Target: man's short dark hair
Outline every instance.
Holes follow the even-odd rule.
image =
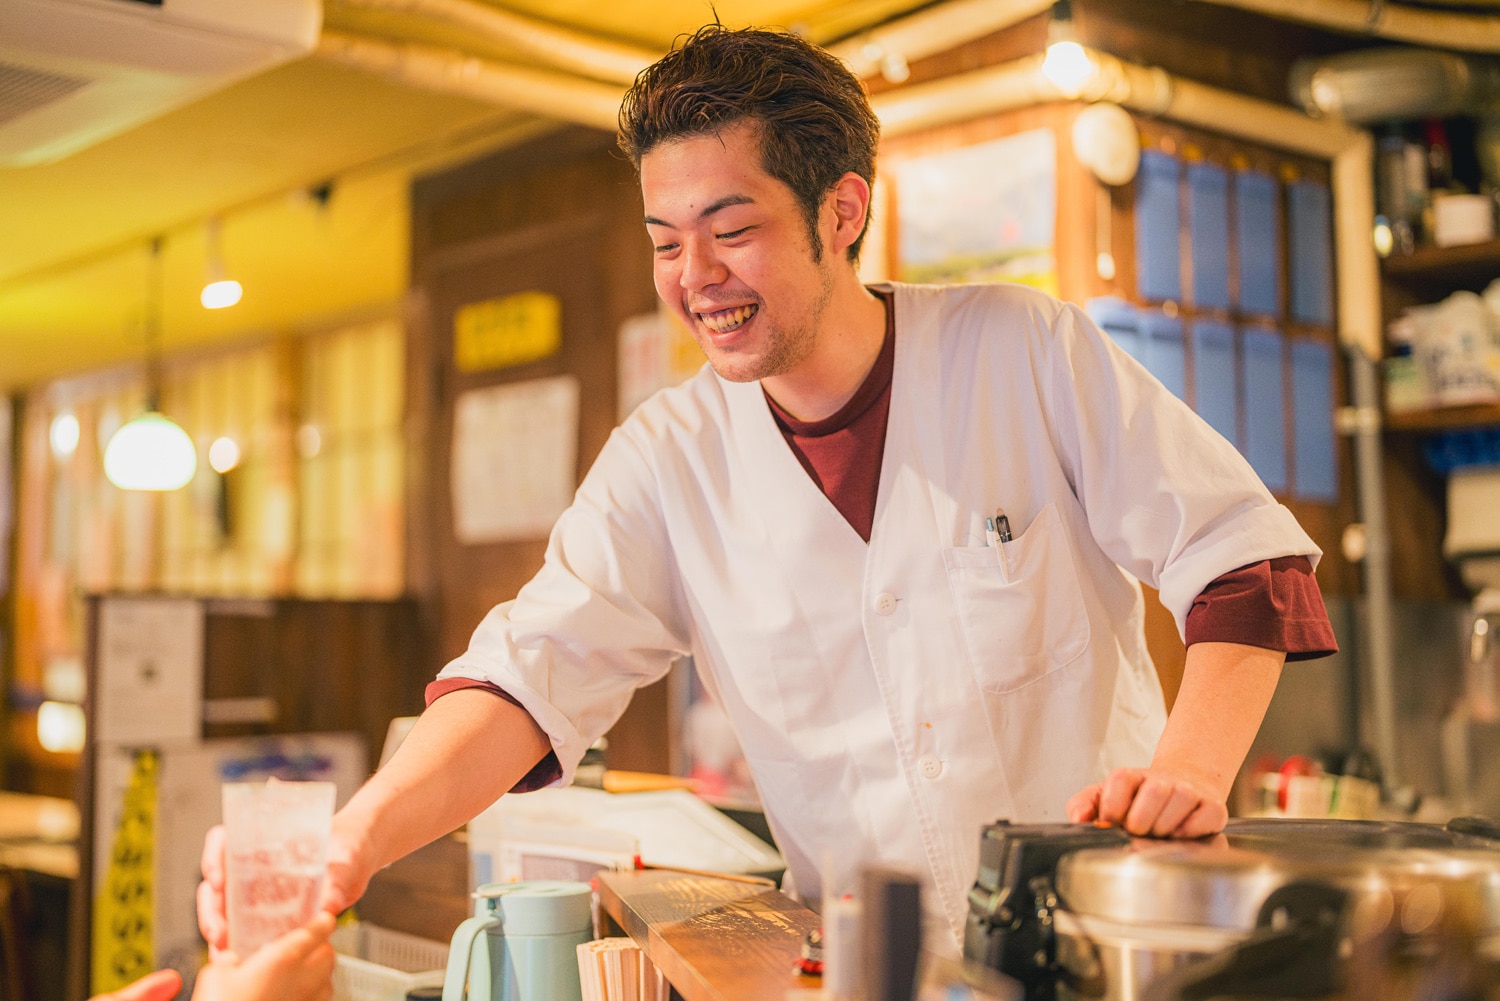
[[[759,29],[732,30],[715,24],[703,27],[641,73],[624,98],[619,115],[619,146],[639,171],[642,158],[662,143],[712,134],[743,121],[753,122],[759,131],[763,170],[789,186],[801,207],[810,232],[815,259],[821,259],[822,246],[817,231],[818,212],[825,196],[845,173],[854,172],[873,185],[880,128],[860,81],[833,55],[789,33]],[[864,231],[848,249],[849,261],[857,261]]]

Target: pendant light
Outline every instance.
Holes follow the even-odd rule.
[[[103,457],[106,477],[117,487],[128,490],[166,491],[179,489],[191,481],[196,471],[197,459],[195,444],[183,429],[160,412],[159,404],[160,384],[161,270],[161,241],[160,236],[152,241],[146,294],[145,329],[147,360],[147,409],[117,430],[108,443]]]
[[[1093,59],[1077,39],[1071,0],[1056,0],[1051,10],[1046,51],[1042,66],[1042,74],[1068,98],[1078,98],[1097,72]]]
[[[243,290],[240,283],[228,277],[224,263],[219,219],[215,216],[207,223],[207,269],[206,282],[200,294],[200,301],[205,309],[218,309],[233,306],[241,300]]]

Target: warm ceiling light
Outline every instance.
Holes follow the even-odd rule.
[[[181,427],[160,413],[153,410],[137,416],[127,423],[110,439],[104,458],[106,477],[119,488],[130,490],[167,491],[179,489],[191,481],[196,471],[197,460],[196,449],[191,439]]]
[[[159,412],[159,349],[161,306],[161,237],[152,241],[146,293],[145,330],[147,361],[147,410],[119,428],[109,439],[104,456],[105,473],[110,482],[121,489],[132,490],[165,491],[180,489],[193,479],[197,465],[196,446],[181,427]]]
[[[49,442],[54,455],[61,459],[69,458],[75,451],[80,441],[81,430],[77,417],[68,411],[55,416],[49,428]]]
[[[240,300],[244,291],[239,282],[227,277],[223,259],[219,220],[215,218],[209,220],[207,227],[207,281],[200,294],[201,304],[208,309],[218,309],[236,305]]]
[[[1046,52],[1042,67],[1042,74],[1068,98],[1077,98],[1097,72],[1097,67],[1088,52],[1077,40],[1073,18],[1071,0],[1058,0],[1052,7]]]
[[[233,280],[224,280],[212,281],[205,285],[200,294],[200,301],[205,308],[212,309],[225,308],[237,304],[242,297],[243,291],[241,284]]]
[[[85,743],[86,726],[84,713],[80,705],[51,701],[43,701],[38,708],[36,725],[38,741],[44,750],[53,753],[76,753],[82,751]]]
[[[241,457],[241,451],[237,443],[232,438],[225,436],[216,439],[209,447],[208,460],[212,469],[221,474],[226,473],[238,465]]]

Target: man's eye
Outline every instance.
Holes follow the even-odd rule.
[[[753,228],[748,226],[732,231],[718,234],[718,239],[723,240],[731,240],[742,236],[748,232]]]
[[[654,249],[657,254],[661,254],[670,252],[676,249],[677,245],[673,243],[656,245]]]

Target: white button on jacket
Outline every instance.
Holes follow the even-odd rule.
[[[820,865],[831,859],[841,886],[862,861],[904,864],[926,875],[924,898],[953,936],[932,948],[956,954],[982,825],[995,819],[1060,820],[1068,796],[1119,766],[1148,764],[1164,721],[1162,694],[1142,640],[1140,578],[1157,587],[1180,628],[1193,599],[1216,576],[1261,559],[1319,551],[1228,444],[1114,345],[1077,309],[1016,285],[957,287],[896,286],[896,354],[888,430],[871,541],[866,545],[818,489],[781,438],[758,384],[725,383],[708,370],[650,399],[614,433],[551,536],[545,567],[515,600],[494,608],[444,675],[489,679],[518,699],[549,735],[568,781],[583,751],[616,720],[635,688],[661,678],[675,658],[688,652],[737,730],[793,881],[810,898],[820,893]],[[986,546],[983,521],[999,507],[1007,514],[1015,538],[1001,547]]]

